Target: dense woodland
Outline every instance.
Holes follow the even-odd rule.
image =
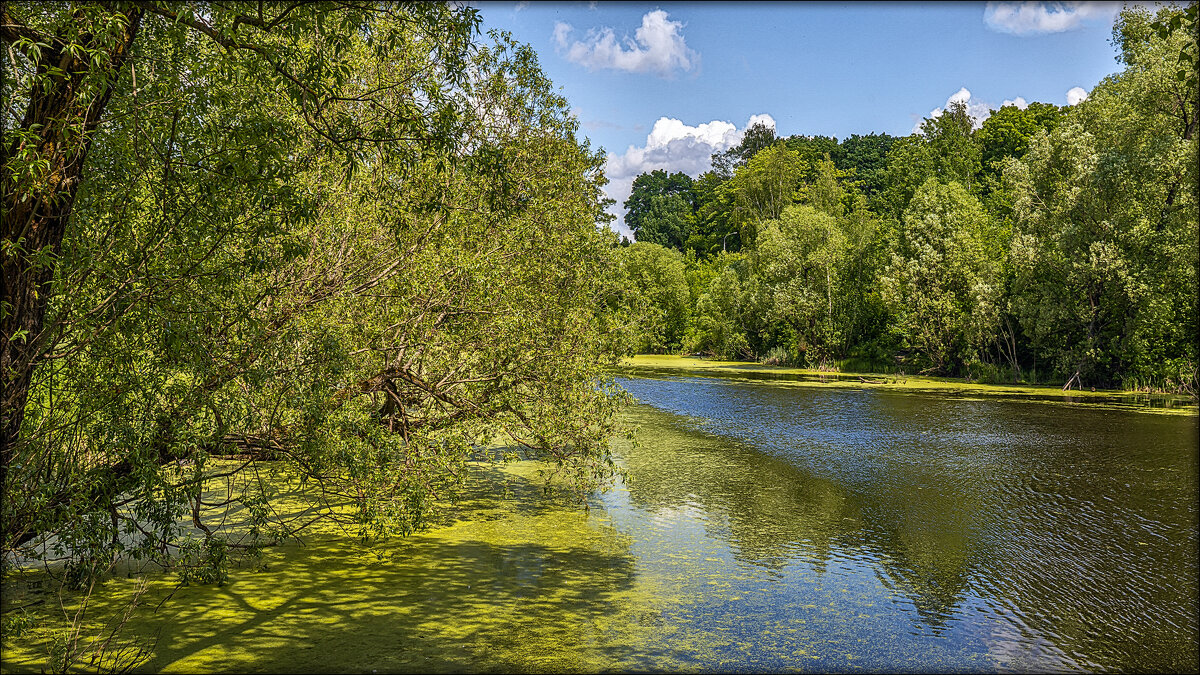
[[[467,463],[496,442],[548,463],[580,495],[611,476],[614,415],[623,399],[606,370],[625,352],[681,350],[802,365],[900,369],[1000,380],[1077,379],[1087,385],[1195,387],[1197,356],[1197,154],[1196,9],[1126,10],[1113,32],[1124,68],[1070,110],[1042,104],[998,110],[977,129],[960,107],[930,120],[912,137],[778,138],[756,127],[699,179],[653,172],[636,181],[627,220],[640,241],[624,247],[606,225],[602,153],[591,148],[529,49],[500,33],[482,37],[475,8],[345,1],[332,3],[0,3],[3,56],[3,298],[0,302],[0,374],[3,378],[0,554],[66,561],[64,580],[83,583],[122,558],[184,569],[184,579],[221,580],[229,550],[251,551],[330,519],[365,540],[420,528],[435,503],[453,495]]]
[[[904,138],[875,133],[842,139],[817,136],[775,137],[772,128],[750,127],[740,145],[713,157],[713,169],[697,178],[658,170],[635,178],[625,220],[638,242],[621,250],[626,289],[616,302],[638,327],[625,342],[627,352],[687,352],[816,368],[938,374],[992,382],[1055,382],[1081,386],[1197,391],[1197,270],[1198,266],[1196,4],[1185,9],[1126,9],[1112,30],[1122,69],[1099,83],[1084,102],[1068,108],[1042,103],[1002,107],[978,124],[960,103],[921,124],[920,132]]]

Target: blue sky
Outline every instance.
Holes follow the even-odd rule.
[[[617,200],[618,230],[628,234],[619,219],[634,176],[658,168],[697,175],[708,168],[708,155],[736,144],[751,121],[773,122],[779,135],[830,135],[838,137],[876,132],[907,136],[922,119],[939,113],[952,97],[964,101],[979,120],[1006,102],[1019,105],[1035,101],[1066,105],[1076,102],[1106,76],[1120,70],[1109,38],[1118,3],[783,3],[477,2],[486,29],[504,29],[536,49],[543,69],[568,100],[592,143],[608,152],[609,196]]]

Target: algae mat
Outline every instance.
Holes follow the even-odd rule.
[[[117,639],[145,647],[153,654],[135,669],[139,672],[244,672],[545,671],[647,668],[652,662],[625,645],[659,640],[664,628],[638,619],[662,600],[636,573],[629,537],[614,530],[600,512],[545,498],[530,462],[502,468],[478,467],[473,474],[473,488],[433,529],[379,546],[365,546],[350,538],[328,536],[272,549],[251,567],[233,568],[225,586],[180,586],[176,577],[162,573],[108,580],[94,591],[82,640],[105,634],[104,625],[120,615],[145,579],[149,585]],[[5,604],[13,607],[39,602],[34,627],[4,642],[3,672],[36,672],[44,668],[56,637],[62,638],[62,615],[74,613],[78,601],[69,597],[55,622],[58,598],[40,590],[37,580],[10,584]],[[659,653],[653,664],[664,667]]]

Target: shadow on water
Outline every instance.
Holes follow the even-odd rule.
[[[661,602],[637,582],[636,561],[630,554],[630,539],[578,508],[544,498],[538,478],[487,468],[473,472],[474,484],[444,517],[440,528],[368,548],[346,537],[328,537],[270,550],[263,569],[235,568],[227,585],[176,587],[174,578],[160,574],[123,633],[146,641],[157,634],[153,658],[139,665],[138,672],[513,672],[592,671],[602,669],[640,670],[670,666],[671,650],[646,650],[642,646],[662,630],[653,619]],[[95,620],[119,614],[136,581],[110,579],[91,599]],[[37,649],[16,652],[6,649],[5,670],[36,671],[45,664]]]

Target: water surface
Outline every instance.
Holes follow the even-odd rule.
[[[626,477],[584,509],[546,496],[530,462],[475,470],[465,498],[426,532],[371,548],[332,534],[276,549],[259,564],[233,569],[227,585],[178,587],[170,574],[147,575],[151,586],[121,632],[122,641],[150,649],[138,670],[147,672],[644,671],[1188,671],[1197,664],[1197,417],[1147,414],[1094,406],[948,396],[698,377],[625,378],[619,382],[641,401],[624,414],[638,441],[613,443]],[[55,634],[47,626],[4,641],[3,671],[38,671]],[[96,591],[85,636],[104,633],[104,618],[121,615],[137,578],[115,578]],[[5,604],[37,601],[38,589],[9,587]]]
[[[709,603],[731,626],[797,620],[822,624],[815,668],[999,670],[1189,670],[1197,662],[1197,418],[1169,417],[1076,405],[962,399],[920,394],[731,382],[720,378],[623,379],[622,384],[644,404],[631,413],[642,427],[641,447],[627,452],[629,510],[616,492],[609,510],[648,530],[657,524],[665,542],[634,536],[644,564],[670,565],[653,553],[682,539],[676,532],[699,527],[732,568],[754,577],[713,595]],[[795,666],[764,652],[756,662],[768,670]],[[755,637],[766,646],[774,636]]]

